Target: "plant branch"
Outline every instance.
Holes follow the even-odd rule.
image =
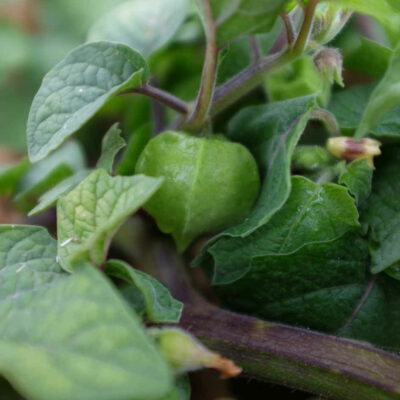
[[[139,94],[144,95],[151,98],[164,105],[182,114],[186,114],[190,111],[187,103],[169,93],[157,88],[147,84],[145,84],[140,87],[127,91],[119,93],[119,95],[132,94]]]
[[[341,132],[339,125],[334,115],[330,112],[324,109],[320,108],[316,108],[311,112],[310,119],[312,119],[321,121],[325,124],[326,128],[331,136],[340,136]]]
[[[306,9],[303,23],[296,41],[292,49],[286,49],[282,51],[263,58],[256,64],[252,65],[216,89],[213,99],[211,114],[216,115],[258,86],[262,81],[266,74],[270,73],[293,61],[302,55],[303,51],[307,48],[313,25],[315,10],[319,0],[310,0]]]
[[[154,272],[171,291],[174,296],[185,303],[183,315],[180,326],[196,336],[212,349],[231,359],[244,369],[246,375],[259,379],[325,396],[330,399],[345,400],[379,400],[400,399],[400,358],[396,355],[375,348],[367,344],[297,328],[264,321],[251,317],[223,310],[203,300],[192,288],[181,260],[170,250],[159,244],[153,249],[154,265]]]
[[[312,31],[315,14],[316,8],[320,0],[309,0],[307,7],[304,14],[304,18],[299,34],[295,43],[293,47],[293,52],[299,55],[303,53],[306,50]]]
[[[291,46],[292,46],[295,41],[295,31],[294,27],[293,22],[290,15],[286,12],[281,12],[281,17],[284,23],[287,37],[287,41],[290,47]]]
[[[197,130],[201,128],[208,117],[214,92],[217,74],[218,60],[218,53],[216,27],[213,17],[210,0],[197,0],[201,9],[206,36],[206,52],[200,88],[196,102],[192,113],[188,119],[187,125],[190,129]]]
[[[252,35],[250,36],[249,37],[249,44],[251,59],[253,64],[258,63],[261,58],[262,58],[262,53],[258,42],[256,36]]]

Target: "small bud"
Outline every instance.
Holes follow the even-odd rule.
[[[193,371],[204,368],[209,368],[217,370],[221,373],[221,378],[228,378],[236,376],[242,372],[241,368],[237,367],[232,361],[224,358],[220,355],[209,350],[196,339],[188,333],[176,328],[166,328],[160,329],[154,328],[147,331],[158,345],[159,349],[170,365],[177,374]]]
[[[314,25],[313,36],[314,40],[321,44],[325,44],[329,42],[334,39],[337,34],[341,31],[349,19],[352,14],[351,10],[343,9],[343,8],[333,4],[322,3],[318,5],[315,16],[315,21]]]
[[[323,147],[317,146],[304,145],[300,145],[295,148],[292,159],[292,163],[294,168],[298,170],[313,171],[320,169],[329,165],[332,161],[332,157]]]
[[[340,86],[344,87],[342,76],[343,62],[342,57],[338,49],[330,48],[325,48],[318,52],[314,59],[314,63],[322,78],[329,83],[332,84],[335,82],[339,84]]]
[[[353,138],[347,137],[337,137],[328,139],[327,146],[327,150],[334,156],[347,161],[352,161],[358,159],[366,159],[370,167],[374,169],[373,157],[381,154],[380,147],[381,143],[375,140],[369,138],[365,138],[355,142]]]

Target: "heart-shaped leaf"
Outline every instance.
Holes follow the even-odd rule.
[[[59,199],[57,206],[58,253],[62,267],[68,271],[72,271],[73,263],[82,259],[91,260],[94,264],[99,266],[103,264],[112,237],[116,230],[123,221],[145,203],[159,188],[163,180],[159,178],[152,178],[141,175],[129,177],[116,177],[112,178],[103,170],[97,170],[90,175],[73,190],[65,196]]]
[[[141,85],[148,77],[148,68],[145,61],[141,55],[126,45],[109,42],[96,42],[83,45],[75,49],[46,75],[40,88],[33,102],[28,119],[27,135],[29,156],[32,162],[38,161],[46,156],[80,128],[102,107],[109,98],[121,91]]]
[[[145,333],[137,319],[105,278],[91,264],[80,264],[73,276],[63,272],[56,260],[56,243],[43,228],[30,226],[0,226],[0,268],[2,275],[0,287],[0,373],[10,381],[14,387],[30,400],[68,400],[72,399],[89,400],[158,399],[172,390],[172,381],[167,366]]]

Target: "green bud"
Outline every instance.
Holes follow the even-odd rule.
[[[242,370],[231,361],[224,358],[218,354],[209,350],[196,339],[188,333],[180,329],[174,328],[166,328],[160,329],[155,328],[147,330],[149,334],[157,344],[161,353],[170,365],[176,374],[180,374],[197,370],[204,368],[210,368],[215,369],[221,372],[223,378],[228,378],[240,374]]]
[[[293,167],[298,170],[311,172],[320,169],[332,163],[332,156],[323,147],[317,146],[313,146],[301,145],[296,147],[293,154],[292,161]]]
[[[313,36],[314,40],[321,44],[325,44],[329,42],[334,39],[337,34],[341,31],[351,16],[352,15],[352,11],[343,8],[334,4],[323,3],[318,5],[316,12],[314,25]]]
[[[330,84],[337,83],[343,87],[344,85],[342,77],[343,62],[342,57],[338,49],[330,48],[324,48],[315,55],[314,62],[321,76],[324,80]]]
[[[235,223],[249,212],[259,192],[260,182],[258,170],[255,160],[248,150],[242,145],[219,139],[209,139],[202,137],[195,137],[182,132],[169,131],[163,133],[150,141],[140,156],[136,168],[136,173],[156,177],[164,177],[165,181],[162,186],[145,206],[146,210],[154,217],[161,231],[172,234],[179,250],[183,251],[193,240],[202,234],[219,230]]]

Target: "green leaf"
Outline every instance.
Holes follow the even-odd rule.
[[[171,393],[165,397],[159,400],[190,400],[191,396],[191,388],[189,379],[187,375],[182,375],[176,379],[175,386],[175,387]]]
[[[354,201],[345,188],[335,184],[328,184],[318,185],[302,176],[292,177],[292,190],[289,198],[283,207],[273,216],[269,222],[256,230],[247,237],[222,237],[208,248],[208,253],[213,256],[215,265],[213,280],[213,284],[227,284],[235,281],[244,276],[250,271],[253,258],[263,255],[278,254],[290,254],[310,243],[317,243],[333,241],[346,233],[359,227],[357,210]]]
[[[125,176],[134,174],[137,161],[141,153],[151,138],[152,136],[152,128],[150,124],[145,124],[136,131],[131,137],[125,150],[117,167],[116,171],[117,175],[121,175]]]
[[[386,114],[396,106],[400,104],[400,44],[394,51],[390,61],[389,67],[384,77],[376,87],[371,95],[364,111],[363,116],[355,134],[355,139],[360,139],[365,136],[368,135],[371,130],[376,127],[383,117]]]
[[[230,122],[228,135],[231,140],[241,143],[247,147],[255,157],[261,171],[265,178],[260,196],[253,210],[243,222],[227,230],[218,236],[246,236],[269,221],[272,216],[279,210],[288,198],[291,187],[290,169],[292,154],[305,128],[311,112],[315,104],[315,97],[305,97],[272,104],[250,107],[243,110]]]
[[[64,273],[56,261],[56,243],[43,228],[30,226],[0,226],[0,267],[3,278],[0,285],[0,371],[25,398],[45,400],[68,400],[73,399],[88,400],[135,399],[160,398],[171,390],[171,378],[167,367],[135,317],[106,279],[91,265],[81,264],[73,275]]]
[[[392,53],[392,50],[381,44],[364,37],[360,37],[359,42],[356,47],[346,54],[344,56],[344,68],[350,70],[375,78],[381,78],[385,73],[388,67]]]
[[[222,46],[228,42],[240,36],[261,33],[267,33],[272,29],[279,15],[283,10],[287,0],[271,0],[264,2],[257,0],[215,0],[211,2],[213,10],[213,16],[217,23],[217,45]]]
[[[25,158],[20,161],[16,163],[12,164],[0,164],[0,195],[8,194],[14,191],[17,187],[19,181],[21,177],[28,169],[30,164],[27,158]]]
[[[362,221],[368,224],[370,231],[370,248],[372,259],[371,271],[374,273],[380,272],[396,264],[400,261],[400,249],[398,245],[400,238],[400,227],[398,222],[400,217],[400,205],[399,201],[400,191],[400,175],[398,166],[400,161],[398,146],[390,149],[384,148],[383,157],[380,158],[374,176],[371,195],[369,198],[367,208],[362,217]]]
[[[394,34],[398,34],[400,33],[399,29],[400,15],[392,5],[393,0],[388,1],[386,0],[328,0],[336,5],[345,7],[361,13],[369,15],[377,19],[377,20]]]
[[[366,107],[369,99],[374,89],[374,85],[359,85],[334,93],[329,106],[329,110],[334,114],[341,129],[347,134],[353,134],[359,125]],[[400,106],[397,106],[386,114],[381,119],[376,127],[371,127],[371,133],[378,137],[399,138],[400,132]]]
[[[111,174],[113,170],[114,161],[116,156],[120,150],[126,146],[126,142],[121,136],[121,131],[118,126],[120,124],[116,123],[108,130],[103,139],[102,144],[102,152],[100,157],[97,163],[96,168],[100,168],[104,169]]]
[[[85,166],[85,157],[81,146],[76,142],[70,142],[59,149],[46,159],[32,165],[20,180],[17,193],[15,200],[20,208],[27,210],[31,209],[39,196],[71,175],[75,172],[82,170]]]
[[[147,315],[151,322],[160,323],[178,323],[180,319],[183,307],[183,304],[173,298],[167,288],[164,286],[154,278],[141,271],[132,268],[131,266],[124,262],[119,260],[110,260],[106,263],[105,270],[107,274],[125,281],[136,286],[143,296]]]
[[[132,0],[123,2],[116,7],[99,20],[91,29],[88,36],[88,41],[95,41],[104,40],[117,42],[125,44],[131,47],[146,57],[166,44],[174,35],[178,29],[183,23],[188,11],[188,0],[152,0],[151,2],[147,0]]]
[[[141,55],[127,46],[122,44],[107,42],[96,42],[83,45],[75,49],[46,75],[40,88],[33,102],[29,116],[27,132],[29,157],[34,162],[45,157],[79,129],[114,95],[122,91],[139,86],[148,78],[148,68],[145,61]]]
[[[356,160],[347,165],[345,169],[339,178],[339,183],[347,187],[352,195],[354,196],[358,205],[363,205],[368,198],[371,192],[372,186],[372,182],[373,170],[368,164],[366,159],[359,159],[361,160]]]
[[[294,253],[286,255],[267,255],[254,257],[251,266],[251,270],[245,277],[231,285],[218,287],[219,292],[226,303],[231,308],[272,320],[360,340],[393,349],[400,349],[400,316],[398,311],[400,302],[400,283],[380,275],[376,281],[367,274],[368,262],[368,244],[358,234],[350,233],[330,243],[309,244]]]
[[[42,212],[56,205],[57,200],[62,196],[66,194],[72,190],[93,171],[84,169],[65,179],[39,197],[38,204],[29,212],[28,216],[32,216]]]
[[[269,99],[274,102],[315,94],[320,104],[325,106],[330,90],[330,85],[326,85],[321,77],[314,64],[313,58],[307,55],[299,58],[275,72],[266,77],[265,84]]]
[[[72,191],[58,200],[57,207],[58,221],[57,225],[58,239],[58,253],[62,267],[68,271],[72,271],[74,263],[81,260],[91,260],[94,264],[99,266],[103,264],[112,237],[119,226],[126,218],[140,207],[158,190],[163,180],[159,178],[152,178],[141,175],[130,177],[116,177],[112,178],[103,170],[97,170],[90,175],[78,186]]]
[[[266,318],[277,320],[292,324],[298,324],[320,330],[329,331],[335,331],[345,324],[363,293],[367,279],[365,267],[368,259],[367,243],[353,234],[349,234],[337,240],[327,243],[309,243],[296,252],[289,254],[277,254],[255,255],[251,262],[251,268],[246,276],[232,284],[218,288],[226,301],[236,309],[256,314]]]

